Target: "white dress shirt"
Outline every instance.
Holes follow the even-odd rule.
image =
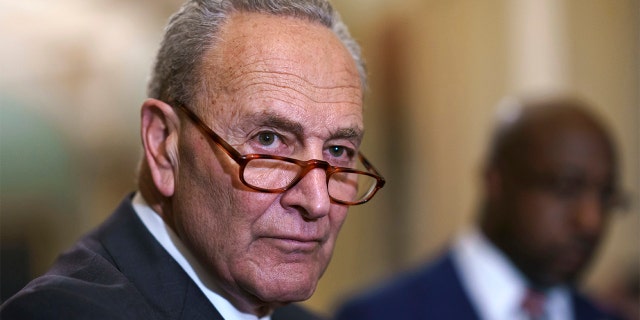
[[[243,313],[237,309],[227,300],[216,292],[217,289],[214,281],[195,257],[182,242],[169,226],[165,224],[161,217],[152,209],[148,205],[138,191],[132,201],[134,210],[145,226],[155,238],[183,269],[196,284],[222,316],[225,320],[271,320],[270,316],[259,318],[252,314]]]
[[[485,320],[519,320],[528,318],[520,307],[527,291],[527,282],[524,276],[508,259],[501,251],[497,248],[476,228],[462,231],[453,246],[453,261],[461,279],[463,286],[481,318]],[[573,319],[569,290],[565,287],[555,287],[546,291],[545,314],[547,320],[564,320]]]

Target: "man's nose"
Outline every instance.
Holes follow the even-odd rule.
[[[305,219],[312,220],[316,220],[328,214],[331,206],[331,200],[328,193],[327,180],[326,171],[322,168],[314,168],[307,173],[299,182],[283,194],[281,200],[283,207],[294,207],[300,210]]]

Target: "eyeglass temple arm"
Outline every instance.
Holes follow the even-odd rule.
[[[230,145],[211,129],[203,123],[201,119],[193,112],[180,103],[176,103],[175,107],[185,113],[195,124],[214,140],[218,144],[219,144],[228,155],[237,161],[243,157],[235,148]]]
[[[384,178],[372,164],[366,158],[362,153],[363,152],[358,152],[358,154],[365,167],[373,173],[380,179],[382,184],[386,183]]]

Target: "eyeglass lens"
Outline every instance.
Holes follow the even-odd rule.
[[[246,183],[258,188],[272,190],[286,188],[299,178],[303,168],[297,164],[276,159],[268,159],[261,158],[257,159],[253,159],[247,163],[244,169],[243,177]],[[357,202],[367,198],[374,190],[378,179],[371,176],[352,172],[333,172],[328,178],[328,192],[330,196],[336,200],[347,202]]]

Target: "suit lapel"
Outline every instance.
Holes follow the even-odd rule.
[[[429,285],[430,288],[438,288],[438,294],[434,301],[439,301],[430,305],[437,311],[437,318],[441,316],[445,318],[466,319],[480,319],[471,301],[464,288],[455,266],[451,251],[448,251],[442,258],[433,265],[432,276],[429,278],[433,280]],[[451,303],[455,301],[455,306]]]
[[[146,228],[135,213],[131,204],[131,196],[124,200],[114,214],[98,233],[98,238],[110,255],[118,269],[127,277],[147,300],[153,309],[168,319],[223,319],[210,302],[174,259],[167,253]]]

